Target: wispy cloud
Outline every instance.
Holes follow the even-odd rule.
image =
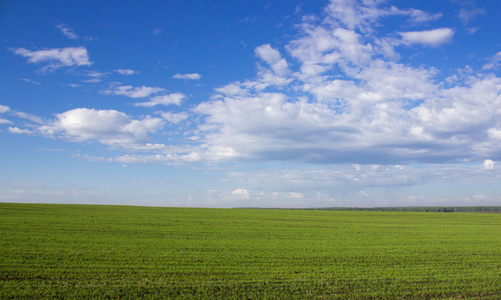
[[[182,74],[177,73],[171,77],[177,79],[193,80],[197,80],[201,79],[202,76],[200,74],[196,73]]]
[[[418,44],[436,47],[442,45],[451,41],[454,34],[453,30],[449,28],[441,28],[439,29],[429,30],[423,31],[403,32],[399,32],[402,38],[402,42],[407,45]]]
[[[475,19],[485,14],[485,9],[481,8],[477,8],[473,7],[474,8],[464,8],[460,9],[459,13],[459,17],[463,23],[465,25],[466,25]]]
[[[62,24],[59,24],[55,26],[58,29],[68,38],[71,39],[77,39],[79,38],[77,34],[75,34],[73,29],[66,26],[67,25]]]
[[[135,103],[135,106],[152,107],[159,105],[165,105],[163,106],[174,105],[181,105],[181,103],[186,97],[184,94],[180,93],[173,93],[171,94],[163,95],[151,97],[150,100],[151,101]]]
[[[20,79],[22,80],[29,83],[36,85],[41,85],[41,83],[37,81],[31,79],[23,78],[24,79]]]
[[[125,75],[133,75],[138,73],[140,72],[130,69],[118,69],[114,71],[118,73],[118,74]]]
[[[163,31],[163,29],[161,28],[155,28],[155,29],[151,31],[153,35],[158,35],[162,33]]]
[[[28,63],[48,63],[42,70],[46,71],[56,69],[61,67],[84,66],[89,66],[93,63],[89,59],[86,47],[69,47],[67,48],[58,48],[39,50],[28,50],[24,48],[12,48],[11,51],[16,54],[28,58]]]
[[[483,66],[483,69],[486,70],[494,70],[499,68],[501,64],[501,51],[486,60],[488,60],[488,63]]]
[[[155,87],[149,87],[145,86],[135,87],[128,85],[124,86],[115,86],[108,90],[103,91],[104,94],[122,95],[125,96],[132,98],[143,98],[148,97],[153,94],[158,94],[156,93],[167,91],[163,88]]]

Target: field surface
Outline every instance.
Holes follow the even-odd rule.
[[[211,299],[501,299],[501,214],[463,213],[357,212],[284,210],[164,208],[113,206],[20,204],[0,203],[0,299],[26,299],[49,298],[80,299],[90,298]]]

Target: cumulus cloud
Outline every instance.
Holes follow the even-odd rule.
[[[158,112],[159,118],[147,117],[135,119],[121,112],[78,109],[58,115],[56,121],[39,128],[46,135],[65,136],[76,141],[91,141],[148,151],[166,151],[165,145],[147,144],[150,134],[159,132],[166,123],[194,125],[183,136],[191,141],[189,146],[149,155],[129,154],[120,158],[121,162],[221,162],[233,160],[248,161],[286,161],[321,164],[358,164],[349,178],[335,174],[351,182],[371,182],[354,173],[362,171],[378,185],[375,174],[383,167],[363,168],[368,165],[398,165],[416,163],[443,163],[495,161],[501,159],[501,79],[493,75],[480,74],[466,67],[444,80],[438,75],[442,71],[427,65],[414,66],[405,59],[400,60],[399,45],[436,47],[451,41],[455,31],[449,28],[408,32],[395,32],[380,36],[377,29],[386,17],[394,15],[406,16],[409,22],[428,22],[438,19],[441,15],[410,9],[403,10],[386,6],[384,1],[333,0],[325,11],[323,20],[307,18],[298,27],[299,33],[283,46],[283,53],[266,43],[254,49],[259,62],[256,76],[245,80],[232,82],[215,89],[210,99],[191,108],[189,113]],[[149,98],[135,106],[180,105],[187,97],[181,93],[166,94],[166,90],[158,87],[115,85],[103,93],[138,98]],[[395,167],[384,173],[402,184],[410,181]],[[483,70],[494,70],[499,59],[496,53]],[[280,193],[289,193],[295,189],[291,188]],[[180,78],[190,74],[177,74]]]
[[[39,50],[28,50],[24,48],[14,48],[10,50],[16,54],[28,58],[28,63],[49,63],[42,69],[45,71],[55,69],[62,67],[83,66],[89,66],[93,63],[89,59],[86,47],[69,47],[67,48],[58,48]]]
[[[193,80],[197,80],[201,79],[202,76],[200,74],[196,73],[182,74],[177,73],[171,77],[177,79]]]
[[[160,118],[155,118],[148,116],[141,119],[133,119],[124,113],[114,110],[98,110],[83,108],[78,108],[56,115],[56,119],[48,124],[39,127],[39,131],[43,134],[53,136],[63,136],[77,142],[92,141],[97,141],[105,145],[122,147],[127,148],[134,148],[135,145],[145,143],[150,140],[149,133],[153,133],[163,128],[165,121]]]
[[[21,134],[32,134],[32,131],[28,129],[21,129],[17,127],[8,127],[8,129],[10,133]]]
[[[495,165],[495,162],[489,159],[488,159],[484,161],[483,165],[483,169],[486,170],[493,170]]]
[[[193,112],[204,116],[204,122],[198,127],[206,149],[216,152],[220,149],[230,154],[228,159],[257,160],[284,160],[320,163],[374,163],[451,162],[498,157],[500,129],[498,104],[501,82],[499,78],[468,75],[468,80],[462,81],[460,85],[447,88],[436,78],[437,70],[432,67],[415,67],[394,61],[389,53],[396,52],[397,41],[388,42],[385,49],[376,45],[383,45],[387,38],[375,35],[372,27],[386,16],[397,14],[420,17],[422,22],[438,19],[441,15],[394,8],[380,8],[380,2],[338,1],[328,6],[325,22],[304,22],[299,37],[289,42],[285,47],[289,54],[299,62],[298,71],[292,70],[277,50],[266,44],[256,48],[256,55],[270,66],[271,72],[259,71],[257,80],[231,83],[215,90],[212,101],[204,102],[194,108]],[[407,46],[419,45],[436,46],[451,41],[454,32],[449,27],[434,30],[399,33]],[[284,81],[279,90],[268,91],[273,85],[263,85],[263,74],[283,74]]]
[[[247,189],[243,189],[239,188],[241,189],[236,189],[231,192],[232,198],[235,199],[249,199],[250,197],[249,193]]]
[[[145,102],[135,103],[135,106],[152,107],[156,106],[157,105],[162,105],[166,106],[171,105],[181,105],[181,103],[186,97],[184,94],[180,93],[174,93],[170,94],[151,97],[149,101]]]
[[[449,28],[440,28],[438,29],[422,31],[404,32],[399,32],[402,38],[402,42],[407,45],[418,44],[436,47],[450,42],[454,34],[453,30]]]
[[[274,49],[268,44],[257,47],[255,51],[258,57],[260,58],[268,64],[276,74],[281,75],[286,75],[289,71],[288,64],[285,59],[281,56],[280,52]]]

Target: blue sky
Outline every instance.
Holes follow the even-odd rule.
[[[377,0],[285,1],[62,1],[17,1],[0,2],[0,84],[0,202],[86,203],[169,206],[222,207],[291,207],[461,205],[501,205],[501,48],[499,15],[501,7],[496,1],[381,1]]]

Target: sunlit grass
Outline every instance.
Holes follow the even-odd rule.
[[[207,298],[264,299],[268,298],[381,299],[407,298],[411,299],[440,298],[497,299],[501,293],[501,214],[459,213],[359,212],[281,210],[163,208],[116,206],[0,204],[0,298],[86,298],[94,297]]]

